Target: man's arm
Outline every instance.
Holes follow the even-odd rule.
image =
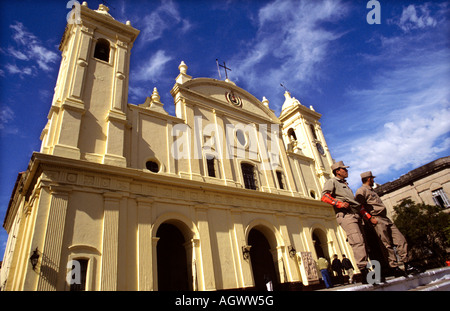
[[[347,208],[349,207],[349,203],[340,201],[333,197],[332,194],[335,190],[335,186],[334,181],[333,179],[328,179],[325,183],[323,188],[321,201],[322,201],[331,205],[338,208]]]
[[[355,200],[359,203],[360,203],[361,208],[360,209],[360,214],[364,219],[369,221],[373,224],[377,224],[377,222],[376,218],[373,218],[371,214],[366,211],[364,207],[364,204],[366,204],[366,199],[363,193],[358,189],[355,196]]]
[[[349,207],[349,203],[340,201],[331,196],[331,194],[327,192],[322,196],[321,201],[322,201],[338,208],[347,208]]]

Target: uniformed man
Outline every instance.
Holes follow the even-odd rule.
[[[368,271],[367,267],[367,255],[364,238],[362,231],[362,220],[359,214],[360,204],[354,199],[354,195],[352,191],[345,180],[348,176],[348,170],[349,166],[345,166],[342,160],[330,166],[335,177],[327,180],[324,186],[322,194],[322,201],[333,206],[336,214],[336,218],[337,222],[343,229],[346,232],[349,244],[352,248],[357,266],[361,272],[363,284],[367,284],[367,275]]]
[[[408,245],[406,240],[402,234],[391,220],[387,216],[386,208],[379,196],[373,189],[375,175],[374,177],[371,171],[368,171],[361,174],[362,181],[363,185],[356,191],[355,198],[357,202],[361,204],[361,209],[360,211],[364,218],[372,224],[379,238],[385,247],[385,255],[388,260],[390,268],[395,276],[405,276],[405,274],[412,274],[419,273],[419,270],[408,263],[409,259],[408,252]],[[396,246],[399,259],[404,263],[405,271],[400,270],[393,246]]]

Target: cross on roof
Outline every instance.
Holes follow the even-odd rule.
[[[226,64],[224,60],[223,65],[221,65],[219,64],[220,67],[224,68],[226,76],[226,79],[228,79],[227,70],[231,71],[231,69],[227,67],[226,68]]]

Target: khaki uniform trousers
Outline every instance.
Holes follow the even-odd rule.
[[[343,229],[346,232],[349,244],[352,248],[357,267],[361,270],[361,269],[366,268],[367,262],[367,254],[365,246],[364,238],[362,232],[362,221],[359,215],[349,213],[345,214],[341,212],[341,213],[336,214],[336,218],[337,222]]]
[[[389,218],[382,216],[371,216],[376,218],[378,222],[374,227],[377,234],[385,248],[383,251],[385,252],[385,256],[388,260],[390,267],[394,268],[398,266],[397,258],[393,247],[396,246],[397,250],[397,254],[399,258],[403,263],[407,263],[409,261],[408,254],[408,247],[407,242],[403,235],[395,225]]]

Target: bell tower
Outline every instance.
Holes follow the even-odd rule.
[[[279,119],[283,124],[282,132],[287,151],[314,160],[317,176],[322,186],[327,179],[331,177],[331,166],[333,162],[331,155],[326,143],[319,121],[321,114],[316,112],[311,105],[309,109],[303,105],[287,91],[284,93],[285,99]]]
[[[126,24],[116,21],[109,13],[109,8],[100,3],[98,10],[90,10],[85,2],[81,5],[77,4],[73,9],[74,18],[68,17],[68,22],[59,48],[62,54],[62,58],[51,108],[48,117],[48,122],[41,135],[42,144],[40,152],[64,157],[120,166],[126,166],[127,162],[124,156],[124,133],[127,122],[126,115],[128,92],[130,56],[131,49],[139,31],[131,26],[128,20]]]

